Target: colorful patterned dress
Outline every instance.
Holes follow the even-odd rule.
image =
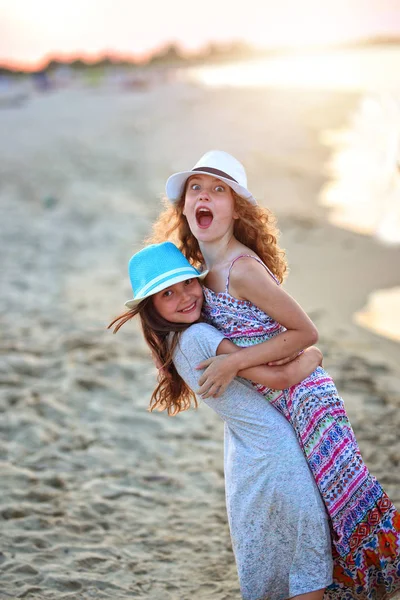
[[[293,427],[325,504],[330,519],[334,565],[333,582],[325,592],[324,600],[387,600],[400,590],[400,515],[376,479],[369,472],[363,461],[343,403],[332,380],[324,369],[318,367],[311,375],[298,384],[282,391],[274,391],[258,384],[253,384],[287,419]],[[240,256],[230,266],[225,292],[216,293],[204,286],[205,301],[203,311],[205,320],[224,333],[225,337],[242,347],[264,342],[286,329],[250,302],[232,297],[228,292],[230,271],[234,263]],[[279,285],[275,277],[258,258],[252,257],[263,265]]]

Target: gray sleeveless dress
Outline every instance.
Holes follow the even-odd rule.
[[[328,520],[322,500],[292,428],[282,415],[245,380],[237,377],[220,398],[211,398],[204,400],[224,420],[224,462],[227,511],[233,549],[238,571],[243,600],[285,600],[294,596],[327,587],[332,581],[332,556]],[[216,354],[217,348],[224,336],[209,324],[200,323],[193,325],[181,335],[174,357],[174,362],[179,373],[192,389],[197,390],[200,373],[194,367],[203,360]]]

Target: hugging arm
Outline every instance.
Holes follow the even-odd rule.
[[[249,301],[286,329],[266,341],[246,348],[241,352],[233,353],[221,359],[210,359],[197,366],[202,369],[206,368],[206,375],[209,385],[225,388],[239,372],[251,367],[273,363],[268,366],[281,366],[297,356],[299,352],[315,344],[318,338],[317,329],[307,315],[291,296],[284,291],[272,278],[263,266],[253,259],[242,257],[234,266],[231,272],[230,285],[231,293],[237,298]]]
[[[313,347],[306,350],[289,363],[281,366],[271,366],[263,365],[244,369],[238,372],[238,376],[263,385],[269,388],[279,390],[285,389],[298,383],[304,379],[314,371],[322,362],[322,354],[318,348]],[[196,392],[204,398],[211,397],[219,397],[225,390],[227,386],[222,385],[218,386],[207,378],[207,374],[205,371],[199,380],[199,390]],[[241,352],[245,349],[241,349],[228,339],[224,338],[220,343],[217,349],[217,361],[219,355],[221,360],[224,360],[227,354]]]

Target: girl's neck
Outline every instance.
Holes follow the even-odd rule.
[[[210,242],[199,242],[199,246],[203,256],[207,270],[211,270],[217,267],[233,260],[238,254],[238,252],[249,250],[232,235],[228,238],[222,238],[218,240]]]

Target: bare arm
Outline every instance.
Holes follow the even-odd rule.
[[[249,258],[237,261],[232,269],[230,282],[231,292],[235,297],[242,298],[250,301],[288,330],[279,334],[267,341],[258,345],[247,348],[237,359],[239,368],[244,368],[282,359],[313,345],[318,341],[318,332],[312,321],[299,305],[282,287],[278,286],[263,266],[253,259]]]
[[[223,359],[212,358],[202,362],[197,368],[207,368],[203,375],[210,385],[215,385],[224,389],[241,370],[283,359],[292,355],[296,356],[300,351],[316,343],[318,338],[318,333],[316,327],[294,299],[281,288],[276,283],[262,265],[252,258],[238,260],[231,272],[230,286],[232,294],[238,298],[250,301],[276,321],[288,329],[265,342],[248,347],[239,352],[231,354]]]
[[[281,390],[296,384],[303,380],[314,371],[316,367],[322,363],[322,354],[318,348],[313,347],[308,349],[291,362],[282,366],[269,366],[263,365],[249,368],[239,371],[238,375],[244,378],[266,386],[272,389]],[[212,396],[217,398],[225,391],[225,387],[219,387],[214,384],[209,384],[207,380],[203,383],[201,377],[199,381],[200,388],[197,392],[205,398]],[[234,343],[227,339],[223,339],[219,345],[217,351],[217,356],[221,356],[221,360],[228,354],[232,354],[239,351],[243,351],[245,349],[239,349]]]

